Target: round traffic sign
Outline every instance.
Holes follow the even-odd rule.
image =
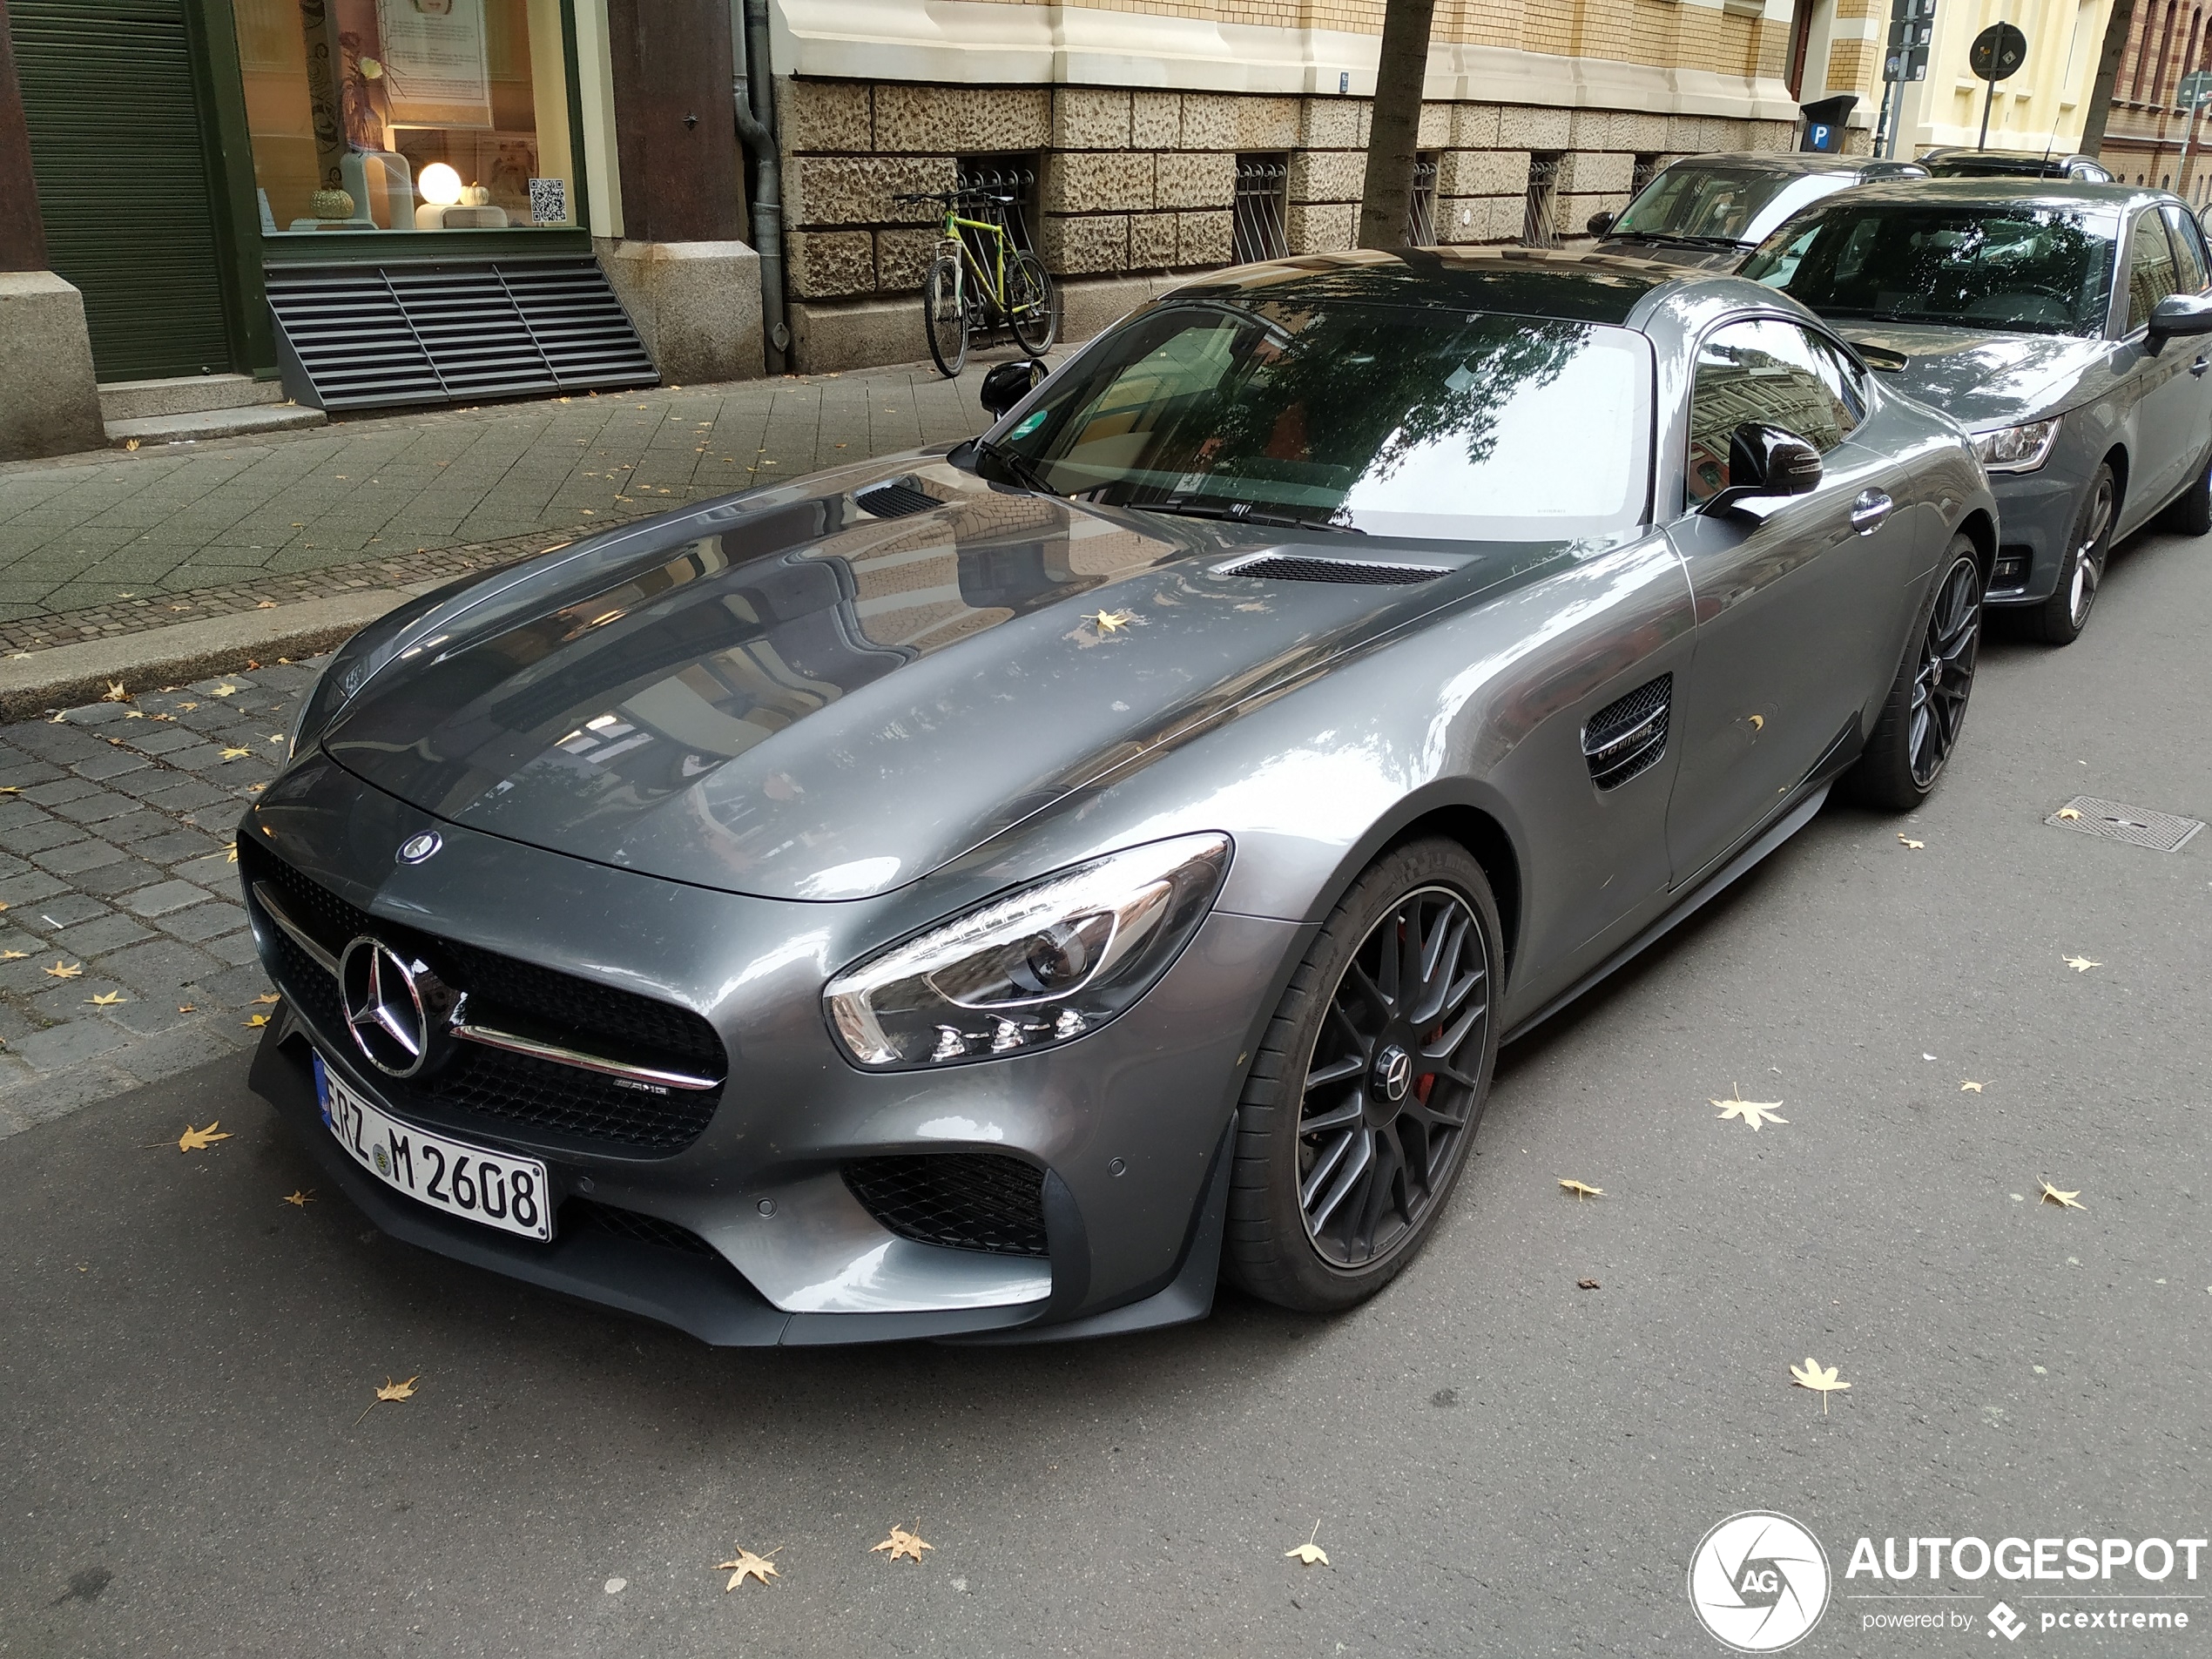
[[[1970,67],[1976,76],[1993,84],[2008,78],[2020,70],[2027,52],[2027,38],[2019,28],[2009,23],[1997,23],[1984,29],[1975,37],[1970,50]]]

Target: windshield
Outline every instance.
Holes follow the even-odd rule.
[[[2101,335],[2107,321],[2114,243],[2110,227],[2074,210],[2020,204],[1973,206],[1844,200],[1776,235],[1745,263],[1742,274],[1788,293],[1828,319],[1858,318],[2048,334]]]
[[[1758,167],[1691,163],[1667,168],[1622,212],[1608,234],[1754,244],[1796,212],[1854,183],[1850,172],[1791,174]]]
[[[1261,304],[1174,303],[1138,314],[1080,355],[1040,406],[1025,415],[995,447],[1024,483],[1110,504],[1402,536],[1518,540],[1572,539],[1635,525],[1643,518],[1651,446],[1652,356],[1643,336],[1619,327],[1491,314],[1286,300]]]

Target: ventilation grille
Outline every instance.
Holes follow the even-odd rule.
[[[268,296],[287,355],[306,383],[299,401],[333,409],[426,404],[652,385],[658,377],[633,327],[596,261],[583,260],[272,269],[266,275]]]
[[[1647,770],[1662,758],[1666,745],[1671,697],[1671,673],[1656,678],[1597,711],[1584,726],[1581,746],[1594,782],[1601,791],[1615,789]]]
[[[1424,583],[1449,573],[1449,567],[1387,563],[1273,554],[1263,555],[1224,568],[1222,573],[1262,579],[1375,585],[1400,585]]]
[[[700,1076],[726,1076],[726,1062],[719,1038],[705,1019],[690,1010],[571,977],[528,962],[400,927],[362,912],[246,840],[239,848],[246,886],[270,881],[296,922],[334,955],[362,933],[421,950],[487,1023],[502,1023],[501,1009],[533,1025],[553,1027],[581,1045]],[[378,1087],[395,1108],[424,1124],[496,1133],[503,1127],[570,1141],[584,1150],[663,1157],[680,1150],[702,1134],[721,1098],[722,1088],[653,1094],[577,1068],[471,1044],[460,1044],[451,1063],[421,1082],[381,1079]],[[274,952],[277,987],[318,1030],[334,1035],[345,1028],[336,981],[284,932],[263,919],[256,930]]]
[[[854,500],[870,513],[882,518],[901,517],[929,510],[943,504],[933,497],[902,480],[895,480],[855,493]]]
[[[1044,1258],[1048,1252],[1042,1204],[1042,1173],[1036,1167],[1004,1155],[948,1153],[855,1160],[843,1167],[847,1187],[880,1224],[899,1236],[926,1244],[1001,1254]]]
[[[679,1225],[655,1217],[579,1197],[570,1197],[560,1209],[559,1230],[563,1236],[578,1232],[597,1232],[674,1251],[719,1259],[719,1253],[703,1238]]]

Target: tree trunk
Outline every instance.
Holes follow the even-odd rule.
[[[2109,110],[2119,67],[2129,37],[2135,0],[2114,0],[2091,91],[2080,145],[2080,152],[2092,157],[2099,156],[2105,134]]]
[[[1355,242],[1363,248],[1396,249],[1406,245],[1434,0],[1386,0],[1361,204]]]

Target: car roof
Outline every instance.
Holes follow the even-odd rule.
[[[2098,183],[2059,178],[2024,177],[1973,177],[1875,182],[1850,192],[1848,205],[1943,202],[1961,205],[1999,205],[2024,204],[2098,207],[2116,213],[2155,202],[2185,206],[2172,192],[2121,183]],[[1817,212],[1832,205],[1824,201],[1806,211]]]
[[[1504,314],[1620,326],[1653,292],[1702,275],[1662,263],[1616,254],[1501,246],[1364,250],[1301,255],[1212,273],[1172,290],[1172,299],[1230,298],[1291,303],[1324,300]]]
[[[1717,152],[1689,156],[1669,164],[1664,171],[1670,172],[1709,166],[1791,175],[1825,173],[1860,173],[1871,166],[1881,171],[1903,168],[1911,164],[1873,161],[1870,158],[1817,152]]]
[[[2013,165],[2024,167],[2036,166],[2060,169],[2082,163],[2101,167],[2105,165],[2096,158],[2078,153],[2048,154],[1958,145],[1932,147],[1917,158],[1924,163],[1971,160]]]

